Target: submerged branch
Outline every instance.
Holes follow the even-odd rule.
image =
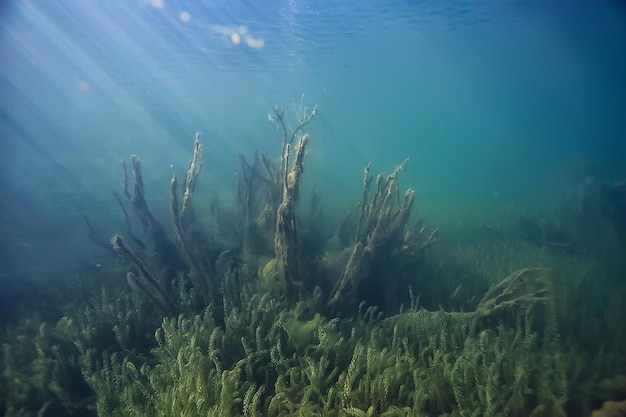
[[[173,313],[177,311],[176,306],[160,283],[151,274],[141,259],[126,246],[121,236],[115,234],[111,241],[114,250],[130,262],[137,270],[142,281],[139,287],[145,291],[157,304],[162,310],[168,313]],[[136,276],[130,274],[129,279]]]
[[[303,169],[303,161],[309,136],[305,134],[300,139],[296,147],[296,154],[292,169],[284,176],[283,191],[283,200],[278,209],[277,214],[275,240],[276,259],[278,264],[279,276],[285,299],[288,303],[292,304],[298,301],[303,287],[299,277],[298,262],[298,243],[295,210],[299,194],[299,184]]]

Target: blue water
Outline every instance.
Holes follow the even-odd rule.
[[[183,173],[190,158],[195,131],[202,132],[205,149],[202,188],[216,190],[225,206],[233,205],[238,153],[251,154],[255,148],[278,157],[281,133],[266,118],[273,104],[283,104],[293,121],[295,107],[319,105],[319,116],[310,126],[311,141],[305,176],[315,184],[329,206],[344,210],[359,197],[363,166],[371,159],[374,172],[389,171],[406,158],[411,158],[403,184],[417,189],[418,207],[424,210],[488,211],[492,208],[551,206],[588,171],[609,180],[623,176],[626,158],[626,20],[622,4],[605,1],[327,1],[215,2],[154,0],[93,2],[2,1],[0,39],[0,270],[61,270],[99,263],[98,250],[88,241],[82,215],[86,214],[105,235],[124,226],[111,190],[121,188],[120,160],[136,153],[144,164],[149,199],[167,223],[167,188],[172,172]]]
[[[468,415],[518,408],[515,414],[588,416],[606,400],[626,400],[625,272],[626,230],[626,12],[623,2],[604,0],[286,0],[266,1],[186,0],[0,0],[0,415],[91,415],[143,410],[144,402],[169,398],[202,407],[217,398],[200,398],[208,387],[185,387],[182,363],[191,352],[223,376],[231,364],[244,371],[240,387],[221,381],[228,407],[251,416],[269,404],[297,409],[299,399],[342,405],[333,412],[358,415],[348,404],[351,379],[361,379],[356,363],[393,353],[406,362],[383,359],[373,369],[385,377],[359,386],[376,398],[362,415],[384,411],[383,402],[422,414]],[[280,163],[282,132],[271,117],[273,105],[283,105],[291,127],[305,108],[320,110],[305,130],[310,134],[294,231],[288,211],[276,198],[268,203],[273,216],[236,199],[242,154],[249,162],[256,149]],[[193,201],[196,216],[176,216],[179,248],[152,229],[146,233],[123,195],[135,231],[148,245],[132,240],[113,190],[122,195],[122,160],[137,154],[142,164],[147,204],[174,243],[169,189],[173,174],[184,176],[193,153],[196,132],[202,133],[203,167]],[[363,168],[371,161],[373,176],[409,161],[400,177],[398,202],[408,186],[417,192],[412,219],[424,219],[423,233],[406,233],[401,214],[384,216],[380,207],[371,208],[370,218],[338,223],[362,196]],[[360,313],[373,304],[388,318],[406,320],[406,326],[374,327],[375,309],[355,320],[357,305]],[[280,195],[279,181],[247,191],[253,206],[267,203],[259,194]],[[108,240],[119,232],[142,262],[114,252]],[[306,217],[312,185],[321,197],[324,218]],[[195,313],[199,330],[188,345],[163,331],[186,332]],[[327,392],[284,394],[293,387],[324,380]],[[129,388],[149,381],[163,385],[164,392]],[[384,381],[401,376],[408,382],[395,388]],[[172,375],[159,367],[175,357]],[[495,408],[513,393],[512,408]],[[204,366],[191,365],[205,384]],[[544,268],[508,275],[524,266]],[[87,224],[105,243],[95,244]],[[329,370],[316,354],[331,358]],[[426,242],[429,236],[440,236],[431,248]],[[462,323],[471,313],[476,326]],[[297,374],[295,360],[307,368]]]

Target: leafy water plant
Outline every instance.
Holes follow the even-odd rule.
[[[301,232],[316,215],[302,216],[297,204],[309,136],[302,130],[317,115],[317,109],[303,111],[293,129],[289,128],[281,108],[275,106],[272,118],[284,131],[279,169],[268,156],[256,154],[250,163],[243,156],[238,196],[238,217],[233,231],[214,223],[208,228],[195,213],[194,189],[202,169],[200,136],[196,134],[193,156],[181,185],[175,175],[170,186],[170,209],[177,239],[170,239],[149,208],[138,158],[132,156],[133,194],[129,192],[125,164],[123,192],[144,229],[143,241],[131,236],[128,243],[117,233],[111,242],[123,265],[84,284],[92,296],[58,298],[59,310],[52,318],[30,313],[10,329],[3,343],[1,403],[7,416],[88,415],[111,416],[280,416],[303,415],[346,416],[566,416],[569,392],[580,392],[589,371],[567,321],[580,294],[571,285],[586,281],[574,278],[570,258],[558,262],[527,242],[487,248],[478,244],[464,250],[444,248],[433,251],[438,234],[410,221],[415,192],[407,189],[402,200],[398,177],[407,168],[404,162],[389,175],[379,175],[372,193],[371,164],[365,169],[361,199],[332,234],[304,244]],[[469,273],[478,281],[454,292],[468,298],[455,309],[419,307],[419,294],[431,295],[430,305],[452,300],[456,295],[436,296],[460,285],[455,273]],[[622,380],[609,374],[607,363],[621,370],[625,364],[614,351],[623,345],[619,327],[614,325],[610,356],[595,349],[595,362],[609,382]],[[228,237],[219,241],[207,231],[223,230]],[[584,316],[589,327],[597,322]],[[552,268],[523,266],[549,264]],[[604,381],[595,376],[596,388]],[[432,255],[442,257],[424,263]]]

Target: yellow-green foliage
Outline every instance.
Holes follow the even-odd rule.
[[[5,416],[28,416],[46,412],[46,410],[64,414],[76,412],[81,393],[68,391],[67,386],[73,386],[80,390],[81,377],[78,368],[78,353],[63,331],[35,318],[30,318],[23,321],[18,328],[9,328],[8,342],[2,346],[3,371],[2,377],[7,386],[5,397],[6,405]]]
[[[623,354],[612,344],[610,350],[582,354],[580,346],[558,334],[574,325],[564,325],[576,302],[576,287],[587,274],[582,261],[568,261],[519,241],[502,248],[498,239],[492,240],[493,248],[478,243],[462,249],[442,245],[431,259],[442,263],[438,284],[454,289],[459,281],[466,286],[451,297],[481,297],[487,284],[498,280],[488,274],[490,266],[501,275],[509,272],[506,265],[529,264],[556,267],[550,274],[551,293],[557,295],[543,311],[519,312],[516,323],[480,323],[468,313],[418,310],[416,305],[409,311],[385,319],[373,307],[353,318],[328,318],[324,313],[325,297],[316,289],[311,298],[290,308],[275,298],[265,284],[244,276],[243,269],[221,269],[219,275],[232,274],[224,287],[224,306],[197,308],[204,300],[181,276],[176,283],[181,314],[165,318],[137,293],[104,291],[87,303],[69,305],[63,318],[46,323],[33,316],[10,328],[3,347],[2,393],[6,416],[45,416],[96,412],[101,416],[290,416],[294,415],[355,416],[564,416],[568,392],[586,394],[579,388],[593,370],[596,381],[624,368]],[[595,318],[582,315],[591,346],[599,331],[592,328]],[[618,318],[622,299],[616,296],[605,309]],[[620,326],[608,324],[606,328],[619,336]],[[462,304],[468,312],[477,300]],[[471,280],[455,273],[471,273]]]
[[[147,352],[154,343],[153,338],[147,339],[147,328],[152,333],[158,322],[151,313],[151,306],[131,297],[125,292],[119,292],[114,296],[103,290],[84,303],[67,304],[65,315],[55,323],[44,322],[37,314],[27,315],[17,325],[8,327],[8,336],[3,344],[2,355],[3,367],[2,376],[8,388],[5,392],[5,414],[9,416],[60,415],[85,413],[93,405],[95,396],[93,390],[115,389],[114,385],[102,376],[110,377],[115,373],[109,369],[115,367],[124,351],[128,357],[143,349]]]
[[[243,294],[242,307],[227,308],[224,327],[217,326],[209,309],[199,315],[165,319],[155,333],[156,345],[148,359],[118,355],[105,355],[102,367],[86,378],[98,396],[97,407],[100,416],[183,416],[396,415],[434,416],[446,414],[452,416],[555,416],[562,415],[565,398],[563,367],[559,359],[559,348],[553,326],[540,335],[531,329],[529,319],[521,316],[515,329],[500,324],[496,329],[481,329],[479,324],[462,316],[453,317],[445,312],[408,312],[382,321],[374,319],[371,310],[357,320],[329,320],[313,312],[314,300],[289,309],[266,294],[257,293],[248,288]]]
[[[280,416],[303,415],[347,416],[564,416],[567,386],[565,364],[585,375],[587,366],[578,362],[579,352],[571,347],[563,358],[563,343],[557,333],[557,318],[563,318],[564,306],[550,304],[541,318],[521,310],[516,323],[503,323],[491,328],[474,320],[471,314],[413,309],[385,319],[372,307],[355,318],[327,318],[323,313],[324,298],[318,289],[310,299],[288,308],[259,285],[245,284],[238,300],[228,296],[219,323],[211,305],[197,315],[187,308],[178,316],[159,319],[148,303],[140,302],[127,293],[103,292],[81,310],[69,312],[54,325],[31,318],[12,328],[3,350],[6,416],[27,416],[60,414],[93,409],[101,416]],[[558,282],[565,279],[561,272],[550,275]],[[82,383],[80,395],[71,390]],[[607,362],[598,358],[597,367]]]

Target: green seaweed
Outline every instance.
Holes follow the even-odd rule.
[[[170,189],[172,219],[178,244],[169,238],[147,205],[138,158],[133,157],[134,193],[123,190],[143,226],[150,258],[141,246],[132,251],[117,234],[114,242],[121,264],[80,280],[82,284],[55,294],[56,314],[25,310],[21,321],[9,326],[3,338],[0,404],[6,416],[96,415],[101,416],[448,416],[587,416],[600,401],[626,398],[626,332],[624,328],[624,288],[615,284],[624,267],[609,254],[599,259],[596,248],[585,253],[587,231],[594,218],[578,229],[575,221],[537,222],[531,215],[514,215],[489,224],[440,215],[435,233],[410,219],[414,195],[410,189],[402,202],[398,178],[407,165],[402,163],[391,175],[379,175],[373,191],[369,164],[365,170],[361,199],[337,228],[319,226],[304,244],[302,231],[322,221],[319,195],[313,193],[309,215],[302,215],[297,203],[307,138],[303,130],[318,111],[303,111],[290,134],[281,108],[275,106],[272,117],[283,131],[280,169],[267,156],[256,154],[250,163],[242,156],[237,218],[231,231],[220,223],[216,199],[211,200],[208,226],[195,213],[201,208],[194,191],[202,167],[200,136],[196,136],[193,156],[181,188],[175,176]],[[575,251],[554,244],[555,229]],[[295,142],[295,164],[290,168],[291,147]],[[437,229],[449,238],[437,240]],[[215,238],[219,229],[228,237]]]

